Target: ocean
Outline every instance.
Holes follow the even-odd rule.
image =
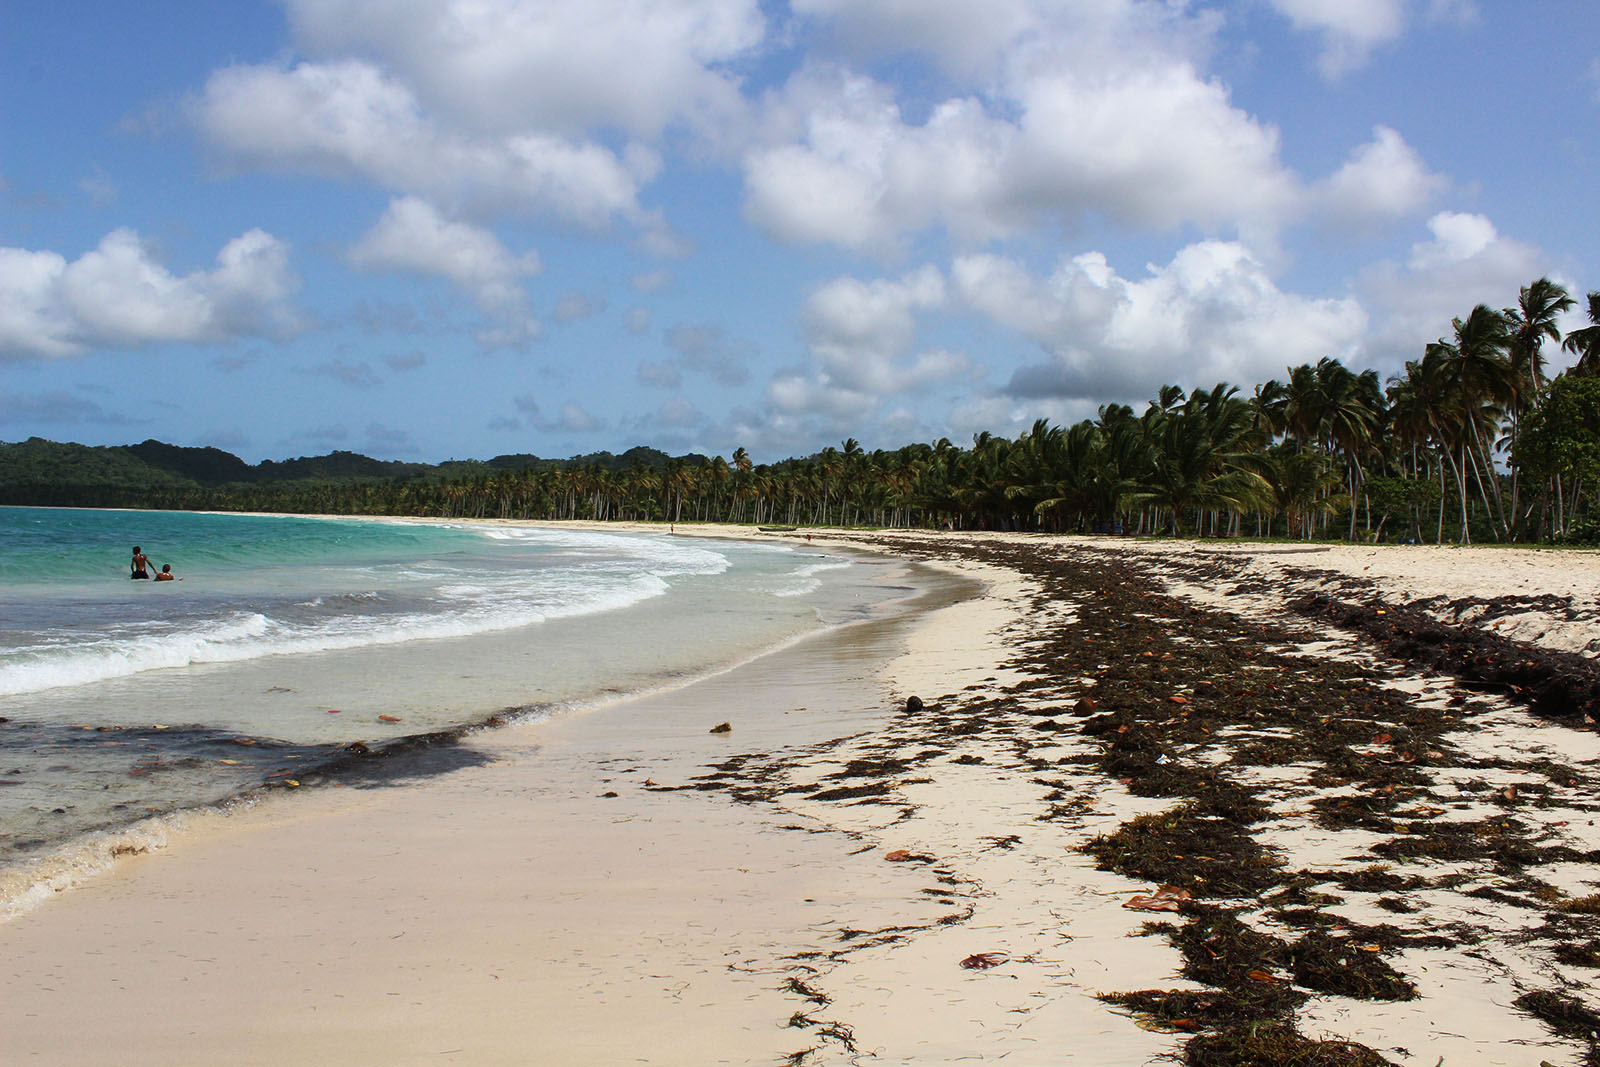
[[[462,731],[485,724],[563,714],[625,695],[688,682],[825,628],[889,613],[913,594],[901,562],[812,549],[797,540],[747,541],[502,524],[0,507],[0,877],[0,899],[23,869],[62,848],[271,788],[306,788],[329,778],[442,772]],[[164,583],[129,580],[132,546],[183,579]],[[395,756],[434,751],[433,761]]]

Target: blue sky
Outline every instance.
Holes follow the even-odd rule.
[[[436,460],[525,452],[554,457],[638,445],[772,460],[856,438],[870,448],[1080,419],[1109,401],[1142,405],[1162,384],[1251,386],[1326,355],[1389,375],[1478,303],[1512,305],[1521,285],[1547,274],[1581,295],[1600,286],[1600,47],[1591,0],[1236,0],[469,0],[102,3],[0,4],[0,438],[217,445],[252,461],[349,449],[384,458]]]

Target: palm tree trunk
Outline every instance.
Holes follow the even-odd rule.
[[[1503,497],[1488,451],[1477,428],[1476,422],[1470,422],[1474,442],[1477,447],[1476,451],[1482,456],[1482,468],[1478,467],[1477,458],[1474,457],[1475,474],[1484,503],[1491,516],[1492,527],[1497,520],[1499,530],[1503,537],[1497,534],[1497,540],[1509,539],[1510,528],[1506,520]],[[1489,487],[1493,497],[1492,508],[1488,495],[1484,493],[1484,473],[1488,474]]]

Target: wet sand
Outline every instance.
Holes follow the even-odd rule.
[[[1168,1054],[1203,1063],[1254,1062],[1565,1065],[1587,1062],[1600,929],[1586,901],[1600,891],[1600,833],[1593,826],[1600,742],[1586,719],[1535,718],[1514,693],[1476,689],[1390,654],[1373,636],[1289,610],[1307,592],[1369,593],[1397,615],[1441,580],[1412,573],[1429,555],[1221,555],[1186,544],[838,533],[839,543],[926,559],[983,583],[981,595],[909,620],[849,627],[692,686],[563,720],[484,733],[469,741],[488,761],[419,784],[285,796],[196,828],[0,928],[0,1027],[9,1060],[82,1063],[321,1062],[751,1063],[956,1062],[1143,1064]],[[1560,604],[1560,581],[1595,573],[1592,553],[1543,554],[1549,577],[1513,557],[1473,556],[1472,597],[1520,596],[1517,625],[1567,650],[1594,621],[1582,599]],[[1185,894],[1170,912],[1125,907],[1164,884]],[[1440,602],[1435,618],[1490,626],[1482,611]]]

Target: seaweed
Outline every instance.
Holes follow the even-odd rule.
[[[1319,992],[1369,1000],[1402,1001],[1414,999],[1417,995],[1416,986],[1393,969],[1380,957],[1381,945],[1362,943],[1353,938],[1336,938],[1322,931],[1307,934],[1288,950],[1296,983]]]
[[[1191,1067],[1387,1067],[1391,1063],[1373,1050],[1355,1043],[1332,1040],[1320,1041],[1306,1038],[1286,1024],[1264,1024],[1224,1033],[1204,1034],[1190,1041],[1185,1049],[1183,1063]]]

